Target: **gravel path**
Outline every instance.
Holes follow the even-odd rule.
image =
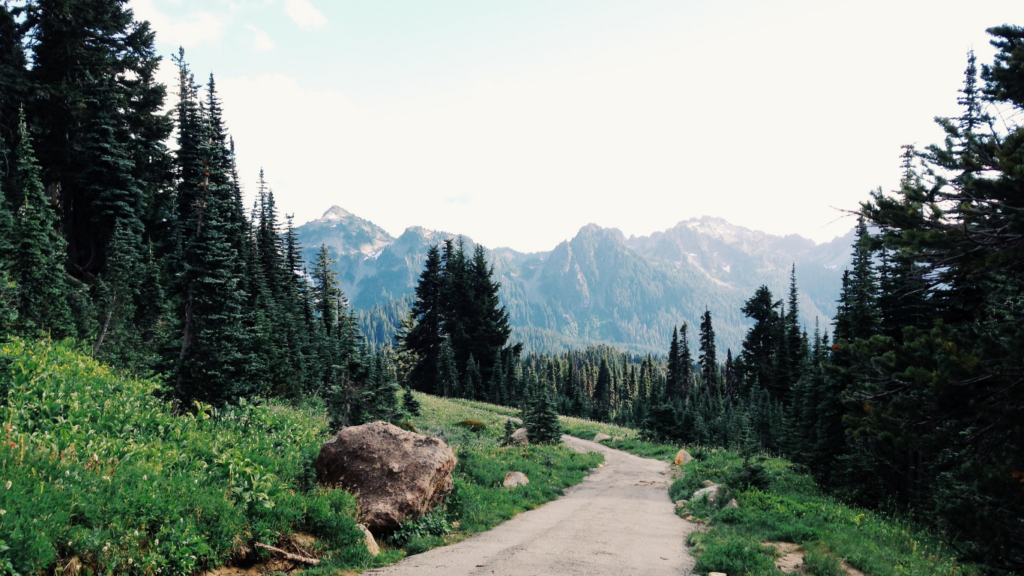
[[[670,575],[690,574],[694,561],[687,551],[683,541],[694,525],[676,516],[666,491],[671,480],[669,466],[663,462],[642,458],[595,443],[563,435],[563,441],[578,451],[594,451],[604,453],[606,465],[594,471],[580,484],[566,491],[566,495],[537,509],[520,514],[495,528],[453,545],[438,548],[408,558],[392,566],[367,572],[371,574],[397,576],[464,575]]]

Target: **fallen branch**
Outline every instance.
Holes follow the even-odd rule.
[[[309,558],[293,554],[285,551],[256,541],[255,546],[266,549],[279,554],[286,559],[313,565],[317,565],[321,562],[315,558]]]

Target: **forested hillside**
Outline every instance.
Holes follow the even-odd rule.
[[[736,350],[749,324],[739,311],[745,295],[764,282],[779,292],[786,287],[791,266],[797,265],[804,288],[801,298],[803,326],[812,326],[816,319],[826,325],[834,314],[844,268],[848,265],[852,233],[821,246],[798,236],[778,237],[730,225],[723,219],[705,217],[682,222],[668,230],[650,236],[625,238],[618,230],[589,225],[551,251],[526,254],[502,247],[487,252],[501,283],[501,302],[508,308],[514,337],[530,351],[560,351],[604,342],[642,353],[660,351],[666,344],[665,335],[682,319],[694,325],[707,307],[717,315],[722,346]],[[375,224],[334,206],[321,218],[295,228],[303,246],[327,244],[342,286],[351,299],[365,333],[376,344],[387,343],[396,334],[429,247],[458,235],[412,227],[395,240]],[[463,238],[468,248],[476,247],[472,239]],[[313,248],[307,248],[307,261],[313,257]]]

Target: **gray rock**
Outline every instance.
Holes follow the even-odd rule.
[[[702,498],[706,498],[713,503],[714,498],[717,494],[719,487],[718,485],[712,485],[714,486],[707,487],[694,492],[692,498],[694,501],[698,500]]]
[[[529,438],[528,433],[525,427],[523,427],[518,429],[512,434],[512,438],[515,443],[524,445],[529,444]]]
[[[606,434],[602,433],[597,433],[592,441],[597,442],[602,442],[608,440],[610,440],[612,437]]]

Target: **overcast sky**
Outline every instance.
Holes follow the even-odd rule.
[[[154,23],[159,53],[169,57],[181,45],[198,79],[214,73],[223,98],[228,127],[236,141],[241,176],[250,192],[262,166],[283,210],[304,223],[336,203],[397,235],[411,225],[464,233],[490,247],[507,246],[523,251],[548,250],[589,222],[643,236],[694,216],[717,215],[739,225],[778,234],[797,233],[821,242],[845,232],[854,224],[836,209],[852,209],[878,185],[889,191],[898,183],[900,144],[926,145],[941,138],[932,118],[957,113],[956,100],[969,48],[987,63],[993,54],[984,29],[1003,23],[1024,24],[1024,4],[1021,0],[956,2],[941,0],[828,1],[558,0],[457,1],[391,0],[131,0],[136,16]]]

